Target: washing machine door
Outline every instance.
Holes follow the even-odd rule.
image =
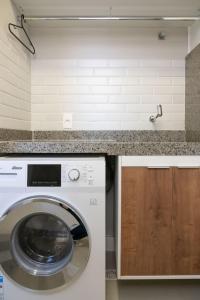
[[[43,197],[29,198],[20,201],[9,209],[0,220],[0,263],[3,270],[9,277],[21,286],[34,290],[51,290],[73,282],[84,270],[88,262],[90,253],[90,242],[87,227],[82,218],[77,211],[62,201],[57,199],[41,196]]]

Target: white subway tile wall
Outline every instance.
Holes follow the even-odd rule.
[[[31,35],[37,50],[36,56],[32,60],[32,130],[63,130],[63,113],[73,113],[73,130],[124,130],[156,129],[171,130],[184,130],[185,108],[185,58],[188,48],[188,37],[186,28],[174,27],[167,26],[163,28],[149,22],[150,27],[139,27],[138,23],[101,22],[100,24],[84,22],[80,23],[60,23],[59,28],[54,28],[49,24],[32,28]],[[154,125],[149,120],[150,115],[155,114],[157,104],[162,104],[164,115]],[[166,40],[161,42],[158,38],[159,31],[164,31],[166,35]]]
[[[73,113],[73,130],[138,130],[143,129],[184,130],[185,108],[185,59],[145,59],[139,58],[136,59],[36,59],[32,61],[32,130],[63,130],[62,125],[63,113]],[[162,104],[164,113],[163,117],[153,124],[149,121],[149,116],[156,113],[156,108],[157,104]]]
[[[30,83],[31,85],[30,76],[30,58],[24,50],[16,42],[11,35],[5,33],[2,29],[0,32],[0,128],[31,130],[31,104]]]

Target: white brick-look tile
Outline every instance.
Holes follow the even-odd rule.
[[[143,67],[154,67],[152,68],[159,67],[171,67],[172,63],[172,61],[170,60],[154,59],[153,60],[151,59],[147,60],[141,60],[140,66],[141,65]]]
[[[62,114],[65,112],[73,113],[73,129],[83,129],[87,130],[104,129],[139,129],[184,129],[184,103],[185,81],[182,61],[168,60],[125,60],[82,60],[73,61],[73,68],[71,67],[72,63],[65,60],[59,61],[57,65],[54,60],[43,61],[37,60],[32,61],[32,126],[34,130],[62,130]],[[156,112],[156,107],[159,103],[163,105],[163,118],[159,120],[159,124],[153,125],[149,122],[149,116]]]
[[[141,99],[139,95],[123,95],[119,94],[121,95],[110,95],[108,98],[109,103],[125,103],[123,104],[130,103],[134,103],[138,104],[140,103],[140,99]]]
[[[173,99],[172,95],[161,95],[163,96],[159,95],[142,95],[140,98],[142,104],[149,104],[153,103],[155,105],[159,103],[160,104],[172,104]]]
[[[23,50],[21,46],[16,45],[16,41],[12,39],[1,30],[0,33],[0,128],[19,129],[26,130],[30,130],[31,126],[31,108],[30,79],[30,58],[28,54]]]
[[[38,48],[38,56],[32,59],[32,130],[62,130],[63,113],[73,113],[73,129],[86,130],[110,130],[138,130],[143,129],[184,130],[185,78],[185,56],[187,52],[187,31],[179,28],[166,28],[167,36],[166,41],[158,41],[157,36],[158,28],[117,28],[113,29],[101,28],[83,29],[75,28],[60,31],[56,28],[54,32],[44,29],[33,29],[33,37]],[[157,104],[163,104],[163,118],[160,118],[156,124],[149,123],[149,116],[156,113]]]

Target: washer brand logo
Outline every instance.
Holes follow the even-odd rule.
[[[13,166],[12,169],[13,170],[22,170],[24,168],[22,167]]]
[[[91,198],[90,201],[90,205],[93,206],[97,206],[98,204],[98,200],[95,198]]]

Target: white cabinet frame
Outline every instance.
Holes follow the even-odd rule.
[[[152,276],[121,276],[121,167],[136,167],[159,168],[167,168],[171,167],[186,168],[200,168],[200,156],[119,156],[117,160],[116,188],[116,199],[117,203],[116,208],[116,244],[117,266],[117,278],[123,280],[146,280],[151,279],[149,280],[156,279],[200,279],[200,275],[186,275]]]

